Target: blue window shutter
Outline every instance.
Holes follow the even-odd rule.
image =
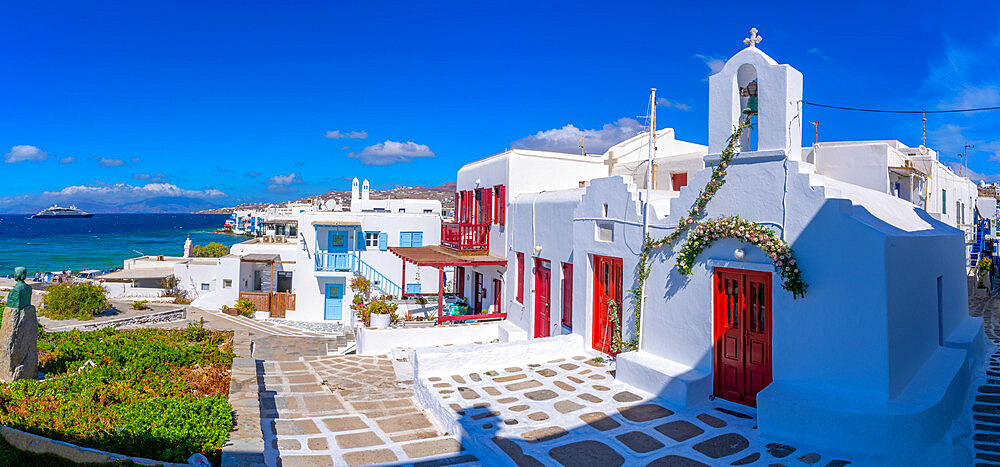
[[[366,250],[365,239],[365,232],[357,229],[356,234],[356,246],[357,250],[362,251]]]
[[[409,294],[417,294],[421,293],[421,284],[419,283],[411,283],[406,285],[406,293]]]
[[[419,247],[423,246],[422,243],[422,238],[423,232],[413,232],[412,235],[412,242],[411,242],[413,247]]]
[[[378,233],[379,245],[379,249],[383,251],[386,251],[388,246],[387,243],[387,233],[383,232]]]
[[[399,242],[401,247],[409,247],[413,246],[411,239],[412,237],[410,232],[400,232],[400,242]]]

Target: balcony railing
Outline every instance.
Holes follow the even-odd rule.
[[[318,250],[315,254],[315,271],[352,271],[355,266],[356,255],[349,253],[331,253]]]
[[[470,224],[450,222],[444,222],[441,227],[441,245],[454,250],[463,251],[480,251],[489,249],[489,224]]]

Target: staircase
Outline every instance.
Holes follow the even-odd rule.
[[[398,298],[402,292],[401,286],[395,283],[367,263],[362,260],[357,254],[352,262],[352,271],[368,280],[373,286],[383,294]]]
[[[983,220],[976,226],[976,237],[971,250],[969,267],[976,267],[984,249],[985,243],[984,236],[989,230],[989,219]],[[990,240],[988,241],[992,242],[994,241]]]

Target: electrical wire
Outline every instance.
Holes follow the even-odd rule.
[[[970,112],[996,110],[1000,110],[1000,106],[960,109],[930,110],[896,110],[874,109],[859,108],[842,106],[838,106],[815,103],[803,100],[801,101],[804,104],[826,108],[841,110],[881,113],[914,114],[951,113]]]

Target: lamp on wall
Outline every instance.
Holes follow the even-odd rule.
[[[534,248],[534,251],[536,255],[540,254],[543,248],[542,246],[538,245],[537,244]]]
[[[745,256],[746,254],[744,250],[739,248],[734,250],[734,256],[736,260],[742,260]]]

